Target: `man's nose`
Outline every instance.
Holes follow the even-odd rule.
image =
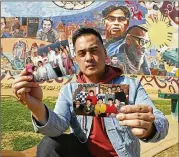
[[[89,52],[87,52],[85,58],[86,56],[86,61],[91,61],[93,59],[93,55]]]

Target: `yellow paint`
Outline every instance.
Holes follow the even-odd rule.
[[[172,42],[173,35],[167,33],[174,33],[176,31],[173,27],[168,25],[169,21],[170,20],[166,17],[162,17],[164,16],[159,12],[158,14],[158,18],[156,19],[152,19],[146,16],[146,21],[147,21],[144,27],[147,28],[149,37],[151,41],[151,48],[153,48],[158,49],[163,47],[166,46],[168,47],[171,46]],[[169,41],[170,39],[171,41]],[[172,37],[169,37],[170,36]]]

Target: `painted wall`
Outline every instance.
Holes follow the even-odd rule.
[[[125,1],[107,1],[75,2],[50,2],[2,2],[2,14],[1,23],[2,32],[1,37],[1,88],[5,91],[1,93],[6,93],[6,90],[11,88],[12,80],[17,77],[21,70],[26,64],[25,62],[27,57],[32,56],[35,51],[47,51],[48,44],[54,48],[51,44],[59,42],[63,44],[65,40],[67,50],[70,58],[75,63],[73,59],[74,55],[73,47],[71,39],[73,32],[79,28],[85,26],[94,28],[99,31],[104,41],[108,56],[105,63],[118,67],[123,68],[125,74],[136,78],[141,81],[142,84],[151,97],[157,99],[157,94],[159,89],[167,93],[178,93],[179,83],[178,75],[179,76],[178,46],[179,42],[178,38],[179,10],[179,6],[178,2],[162,1],[156,2],[123,0]],[[43,83],[42,85],[46,94],[49,95],[50,91],[54,89],[58,92],[58,88],[69,80],[69,78],[65,77]],[[46,22],[49,26],[41,24]],[[62,49],[58,47],[60,51]]]

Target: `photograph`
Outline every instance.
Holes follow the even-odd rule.
[[[112,84],[114,85],[108,84],[78,84],[78,87],[73,94],[73,103],[74,111],[76,115],[83,115],[101,117],[115,117],[120,111],[121,107],[128,104],[128,97],[129,89],[128,85],[123,84],[118,85]]]

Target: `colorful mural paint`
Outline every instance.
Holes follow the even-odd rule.
[[[5,76],[10,74],[11,79],[15,79],[23,68],[28,66],[35,73],[41,69],[40,75],[42,80],[48,77],[47,83],[57,82],[63,84],[68,77],[64,78],[56,78],[64,75],[71,75],[79,71],[78,66],[74,59],[74,50],[72,42],[72,35],[79,27],[91,27],[100,32],[106,48],[107,52],[106,64],[122,68],[125,74],[136,77],[141,81],[145,89],[153,88],[162,89],[167,88],[168,93],[178,93],[179,82],[178,78],[179,74],[178,46],[179,42],[178,38],[179,24],[179,3],[176,1],[147,1],[139,0],[133,1],[129,0],[119,1],[109,1],[83,1],[33,2],[1,2],[2,11],[1,18],[1,80],[8,78]],[[44,73],[44,66],[54,70],[53,78]],[[49,52],[53,53],[53,60],[47,51],[50,48]],[[52,78],[56,79],[51,81]]]

